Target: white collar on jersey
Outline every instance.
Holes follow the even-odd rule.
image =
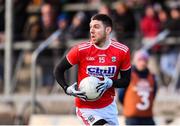
[[[111,39],[109,38],[106,42],[105,40],[105,45],[104,43],[103,47],[100,47],[94,44],[93,45],[98,49],[103,50],[107,49],[110,45],[111,43]]]

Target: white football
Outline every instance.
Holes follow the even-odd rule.
[[[102,94],[102,92],[97,92],[96,87],[97,87],[100,80],[96,77],[90,76],[91,77],[87,77],[82,80],[81,81],[79,86],[79,90],[85,92],[87,97],[87,100],[90,101],[94,101],[100,98]]]

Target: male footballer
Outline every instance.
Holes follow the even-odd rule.
[[[64,90],[67,95],[75,96],[76,113],[79,119],[86,125],[119,125],[118,120],[118,113],[116,104],[114,99],[115,93],[115,88],[123,88],[127,87],[130,81],[131,70],[130,57],[130,51],[128,47],[110,38],[110,34],[113,30],[113,26],[111,18],[104,14],[97,14],[91,18],[90,27],[90,40],[86,42],[83,42],[71,48],[69,52],[61,60],[56,66],[54,72],[55,77],[57,81]],[[104,93],[98,100],[94,101],[88,101],[87,98],[86,93],[79,90],[78,91],[78,87],[82,79],[83,79],[89,76],[95,76],[101,80],[98,87],[97,86],[97,91],[103,91]],[[64,72],[74,65],[78,65],[78,76],[77,83],[70,85],[67,84],[64,77]],[[120,73],[121,77],[122,78],[118,79],[118,75]]]

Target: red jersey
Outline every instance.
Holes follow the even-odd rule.
[[[78,66],[78,86],[82,79],[91,75],[95,76],[99,78],[103,75],[104,75],[112,79],[117,79],[120,71],[124,71],[128,70],[131,66],[130,61],[130,52],[128,47],[116,41],[111,39],[109,45],[105,48],[100,48],[90,42],[84,42],[79,44],[75,46],[70,50],[66,56],[67,59],[71,65],[73,65],[77,64]],[[113,86],[105,91],[101,98],[95,101],[82,101],[81,99],[77,98],[75,100],[76,106],[80,108],[91,108],[93,109],[106,107],[107,105],[111,104],[114,98],[115,94],[115,91]]]

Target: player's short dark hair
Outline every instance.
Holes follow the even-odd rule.
[[[102,21],[102,22],[106,27],[110,27],[113,28],[113,25],[112,20],[108,15],[102,14],[98,14],[94,15],[91,19],[91,20],[95,20]]]

